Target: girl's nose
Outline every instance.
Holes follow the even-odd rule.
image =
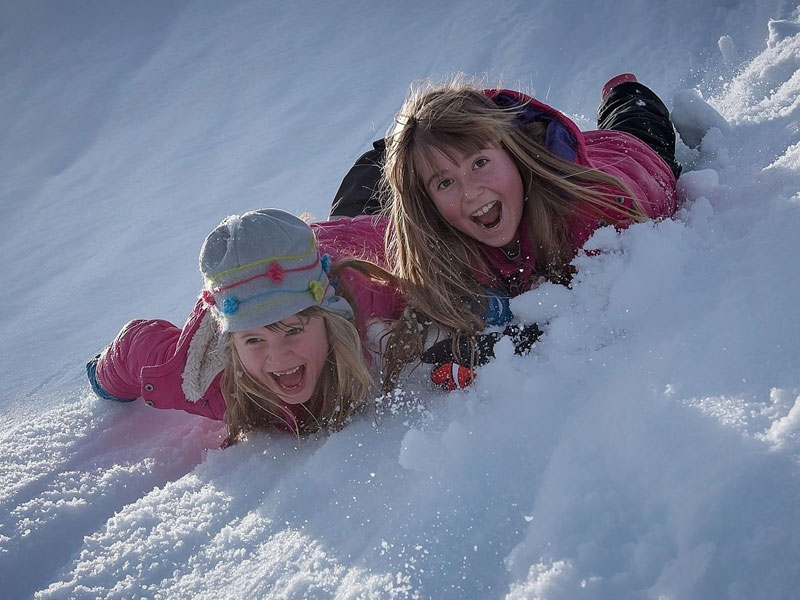
[[[463,194],[465,199],[477,197],[481,192],[483,188],[479,182],[471,181],[465,181],[463,189]]]
[[[267,344],[263,350],[262,359],[262,364],[266,366],[271,365],[274,361],[275,358],[277,358],[278,354],[277,350],[273,344]]]

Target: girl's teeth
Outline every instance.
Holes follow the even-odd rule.
[[[492,201],[492,202],[475,211],[475,212],[471,214],[471,217],[476,218],[481,216],[487,213],[494,205],[498,201]]]
[[[273,379],[286,391],[291,391],[297,389],[303,381],[304,375],[304,371],[302,365],[280,372],[272,372]]]
[[[280,372],[274,372],[273,374],[277,376],[281,376],[288,375],[294,373],[300,369],[300,366],[298,366],[294,368],[286,371]]]

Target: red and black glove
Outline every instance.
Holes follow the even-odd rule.
[[[515,355],[526,355],[542,333],[536,324],[525,326],[509,325],[501,332],[497,332],[459,337],[455,349],[451,338],[437,342],[422,354],[421,359],[423,363],[436,365],[431,373],[432,381],[446,390],[452,390],[467,387],[473,382],[475,375],[473,369],[460,363],[471,363],[473,367],[487,364],[494,356],[494,346],[502,337],[509,337],[514,345]]]
[[[467,387],[473,382],[475,375],[471,369],[453,362],[447,362],[434,368],[431,373],[431,380],[436,384],[448,391]]]

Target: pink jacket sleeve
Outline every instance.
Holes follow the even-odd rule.
[[[182,330],[166,320],[133,320],[125,325],[111,344],[103,351],[98,359],[96,373],[97,381],[105,391],[121,399],[134,399],[141,396],[141,371],[143,367],[165,363],[174,354],[176,345]]]
[[[368,215],[351,218],[342,218],[334,221],[312,224],[321,251],[329,254],[334,262],[350,257],[371,261],[385,269],[388,267],[384,245],[384,238],[388,222],[385,217]],[[354,270],[345,269],[340,275],[340,285],[347,289],[355,301],[358,318],[357,327],[364,334],[368,322],[374,319],[397,319],[402,312],[404,304],[397,287],[380,285]]]
[[[366,215],[350,218],[345,217],[334,221],[310,224],[318,241],[320,251],[329,254],[334,263],[345,258],[358,258],[373,262],[386,269],[387,267],[384,245],[384,236],[388,222],[385,217]]]

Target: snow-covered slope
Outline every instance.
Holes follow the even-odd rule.
[[[7,598],[675,598],[793,598],[800,587],[800,474],[800,266],[800,14],[795,4],[775,0],[696,2],[415,2],[389,5],[352,1],[278,6],[261,2],[3,3],[0,7],[0,174],[0,250],[5,258],[0,320],[2,381],[0,451],[0,578]],[[471,390],[444,396],[402,392],[381,402],[377,427],[368,416],[328,439],[261,435],[221,452],[219,424],[182,414],[99,401],[84,384],[83,365],[131,317],[185,318],[200,284],[195,259],[204,235],[226,214],[270,205],[323,218],[340,179],[355,157],[386,130],[411,81],[460,70],[532,92],[590,128],[602,83],[617,72],[633,71],[673,107],[684,134],[713,125],[697,150],[681,144],[683,209],[675,220],[598,233],[590,243],[604,252],[576,259],[580,274],[570,290],[548,284],[515,300],[515,313],[546,324],[546,335],[524,359],[502,345]]]

